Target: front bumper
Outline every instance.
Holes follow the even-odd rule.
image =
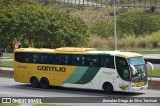
[[[132,87],[132,90],[135,91],[146,90],[148,87],[148,85],[144,85],[146,86],[136,87]]]

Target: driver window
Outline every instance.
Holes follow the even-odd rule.
[[[130,79],[129,67],[126,59],[122,57],[116,57],[116,66],[119,76],[124,80],[129,81]]]

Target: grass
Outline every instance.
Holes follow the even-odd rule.
[[[144,54],[160,54],[160,51],[156,51],[158,52],[155,51],[153,52],[139,52],[137,53]]]
[[[7,57],[12,58],[14,57],[14,54],[12,53],[3,53],[3,57]]]
[[[5,67],[13,67],[13,61],[0,61],[0,66]]]
[[[153,33],[150,35],[143,36],[137,37],[133,36],[129,35],[131,36],[121,37],[117,37],[117,42],[118,50],[140,50],[138,51],[143,50],[155,50],[155,52],[141,52],[139,53],[146,54],[159,54],[160,52],[160,45],[158,45],[159,40],[160,38],[159,33],[160,35],[160,31],[158,32]],[[89,47],[98,48],[101,50],[103,49],[104,50],[113,50],[114,48],[114,38],[112,37],[105,38],[98,36],[94,35],[96,36],[94,36],[90,39],[89,44],[88,42]],[[157,49],[157,53],[156,51]]]
[[[7,67],[13,67],[13,61],[8,61],[10,60],[6,61],[8,60],[1,61],[0,59],[0,66]],[[3,53],[3,57],[5,58],[6,57],[10,59],[13,59],[14,55],[13,53]]]
[[[160,77],[160,70],[156,70],[152,71],[148,71],[148,76],[151,77]]]
[[[57,104],[34,104],[31,106],[71,106],[73,105],[69,105]],[[16,103],[0,103],[0,106],[20,106],[20,104]]]
[[[0,106],[20,106],[20,104],[16,103],[0,103]]]
[[[0,61],[0,66],[7,67],[13,67],[13,61],[11,61],[7,60],[9,61],[5,60],[4,61]],[[6,57],[10,59],[13,59],[14,55],[13,53],[3,53],[3,57]]]

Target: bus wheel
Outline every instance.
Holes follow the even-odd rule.
[[[40,83],[40,87],[46,89],[49,87],[49,82],[47,78],[41,78]]]
[[[112,94],[113,92],[113,87],[111,83],[107,82],[103,84],[103,88],[105,93],[108,94]]]
[[[37,77],[32,77],[30,80],[31,86],[35,88],[38,88],[39,86],[39,81]]]

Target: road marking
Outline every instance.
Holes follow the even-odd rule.
[[[134,105],[126,103],[109,103],[115,105],[128,106],[141,106],[139,105]]]
[[[132,106],[141,106],[139,105],[129,105]]]
[[[6,95],[4,94],[9,95],[26,95],[23,93],[18,93],[5,91],[0,91],[0,94]]]
[[[0,95],[11,96],[16,96],[14,95],[18,96],[22,96],[27,97],[25,96],[32,97],[39,97],[36,95],[28,94],[15,92],[2,91],[0,91]],[[47,97],[45,96],[40,96],[43,97]]]

